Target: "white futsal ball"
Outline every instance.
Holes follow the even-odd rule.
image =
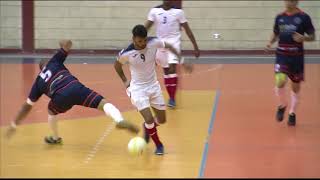
[[[139,137],[135,137],[131,139],[128,144],[128,150],[131,155],[141,155],[143,152],[146,146],[146,142],[143,138]]]

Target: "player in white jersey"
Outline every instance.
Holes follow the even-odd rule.
[[[156,61],[156,57],[157,48],[168,48],[171,52],[177,56],[180,62],[180,55],[176,49],[171,45],[157,38],[147,37],[147,29],[142,25],[137,25],[132,29],[133,39],[133,43],[119,53],[117,61],[115,61],[114,66],[116,71],[122,80],[127,89],[127,93],[130,98],[132,103],[138,110],[144,118],[145,139],[148,143],[150,135],[156,146],[155,154],[159,155],[163,155],[164,151],[163,145],[158,136],[156,126],[157,126],[166,122],[166,115],[165,110],[166,108],[160,85],[157,79],[155,68],[156,68],[156,63],[162,63]],[[124,64],[128,64],[130,69],[131,77],[131,81],[127,79],[123,71],[122,67]],[[155,118],[153,117],[150,107],[151,106],[155,114]],[[184,67],[189,70],[191,66],[186,64]]]
[[[149,30],[153,24],[155,24],[157,37],[171,44],[177,49],[180,54],[181,51],[181,25],[185,30],[187,35],[193,44],[195,57],[199,57],[200,53],[199,49],[193,34],[189,26],[183,10],[174,8],[172,5],[170,0],[164,0],[162,5],[151,9],[148,15],[148,19],[145,23],[145,27]],[[173,108],[176,106],[175,97],[177,87],[178,79],[176,68],[178,61],[176,56],[165,48],[159,48],[156,58],[161,61],[167,62],[163,64],[164,74],[164,83],[170,98],[168,104],[169,107]]]

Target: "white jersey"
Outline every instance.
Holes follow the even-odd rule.
[[[172,8],[166,11],[160,6],[151,9],[148,15],[148,20],[154,22],[154,23],[156,27],[156,33],[158,38],[167,42],[172,43],[180,43],[181,33],[180,28],[180,24],[187,22],[187,20],[184,14],[183,10],[174,8]]]
[[[139,50],[134,49],[134,45],[132,44],[128,46],[128,48],[122,50],[119,54],[118,61],[123,64],[129,64],[129,66],[131,74],[131,79],[130,86],[134,85],[135,86],[146,86],[151,85],[157,82],[157,78],[155,69],[156,67],[156,56],[157,48],[162,48],[166,47],[164,41],[154,37],[149,37],[147,43],[147,45],[145,49]]]

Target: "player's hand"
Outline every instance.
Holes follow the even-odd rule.
[[[14,135],[16,131],[16,127],[13,127],[10,123],[10,125],[6,131],[5,136],[8,140],[9,139]]]
[[[297,32],[294,32],[293,36],[293,40],[299,43],[303,42],[304,40],[304,35],[301,34]]]
[[[268,43],[265,48],[264,47],[265,52],[269,52],[271,49],[271,45],[272,47],[271,43]]]
[[[182,61],[182,65],[184,69],[187,73],[192,73],[193,69],[193,64],[192,63],[188,61],[183,58]]]
[[[195,57],[198,58],[200,55],[200,50],[199,49],[195,49],[194,52]]]
[[[193,72],[193,64],[189,63],[184,63],[183,66],[185,71],[190,74],[191,73]]]
[[[59,41],[59,44],[61,48],[62,48],[67,52],[69,52],[72,46],[72,41],[67,39],[63,39]]]
[[[128,80],[124,82],[124,87],[125,85],[126,89],[130,86],[130,80]]]

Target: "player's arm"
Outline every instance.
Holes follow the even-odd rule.
[[[277,42],[279,35],[275,33],[272,33],[272,34],[268,43],[270,46],[271,48],[271,44],[272,45],[276,42]]]
[[[12,120],[6,132],[6,137],[9,138],[15,133],[17,126],[18,125],[20,124],[22,120],[24,120],[27,115],[28,115],[32,108],[32,103],[30,99],[29,98],[26,100],[28,101],[23,104],[18,112],[18,113],[13,121]]]
[[[71,49],[72,45],[72,41],[70,40],[60,40],[59,42],[60,48],[62,48],[67,54]]]
[[[28,98],[24,104],[22,105],[15,118],[13,121],[11,121],[10,125],[6,133],[6,137],[9,138],[13,135],[16,129],[17,125],[19,125],[25,118],[29,113],[31,111],[32,107],[37,100],[41,97],[43,93],[41,92],[37,86],[36,80],[33,85],[30,93]]]
[[[192,31],[188,23],[185,15],[183,10],[179,11],[179,12],[177,17],[180,24],[185,30],[186,33],[188,37],[192,43],[194,48],[194,53],[195,57],[199,57],[200,56],[200,52],[196,41]]]
[[[153,21],[147,20],[144,25],[147,30],[148,32],[149,30],[152,26],[153,25]]]
[[[32,104],[31,106],[28,102],[25,102],[21,107],[18,113],[13,121],[12,120],[6,132],[6,137],[9,138],[15,133],[17,126],[18,125],[20,124],[22,120],[24,120],[27,115],[28,115],[32,108]]]
[[[303,25],[304,25],[304,29],[307,31],[305,31],[307,35],[299,34],[301,33],[296,32],[293,34],[293,38],[296,42],[313,41],[316,39],[315,34],[315,29],[312,23],[310,16],[307,15]]]
[[[43,94],[39,89],[36,82],[38,81],[35,81],[33,85],[30,93],[29,96],[26,101],[22,106],[15,119],[13,122],[14,123],[17,125],[25,118],[30,111],[31,111],[32,107],[35,103],[42,95]]]
[[[31,110],[33,105],[31,104],[29,99],[28,98],[27,102],[24,103],[21,107],[17,115],[14,120],[11,124],[14,126],[15,126],[19,125],[24,118],[28,115]]]
[[[310,34],[308,34],[305,36],[304,37],[304,41],[315,41],[316,37],[315,33],[314,32]]]
[[[147,20],[144,25],[147,30],[148,32],[149,30],[152,26],[155,20],[155,14],[153,10],[154,9],[151,9],[148,14],[147,19]]]
[[[273,28],[273,32],[265,48],[265,51],[269,51],[274,43],[278,40],[280,31],[279,32],[278,20],[279,16],[278,15],[275,19],[275,20]]]
[[[122,67],[126,60],[125,61],[125,57],[120,57],[115,61],[114,66],[114,67],[117,73],[121,79],[124,84],[126,88],[128,88],[130,84],[130,81],[128,81],[123,71],[123,68]]]
[[[192,43],[195,51],[195,56],[198,57],[200,56],[200,52],[195,38],[193,33],[188,23],[189,22],[184,22],[186,23],[182,23],[181,25],[185,30],[186,33],[188,37]]]
[[[178,57],[179,63],[181,60],[181,54],[170,44],[166,42],[164,42],[164,48],[166,48],[170,51],[175,55]]]
[[[171,44],[164,42],[165,49],[166,48],[170,50],[170,51],[178,57],[179,63],[183,65],[183,66],[186,71],[186,72],[191,73],[193,71],[193,67],[191,63],[192,62],[185,62],[183,58],[182,60],[181,54],[179,53],[178,52]]]
[[[72,41],[70,40],[60,40],[59,42],[59,46],[60,48],[52,58],[50,61],[55,61],[59,63],[64,63],[65,60],[68,55],[68,54],[71,49],[72,45]]]
[[[270,49],[271,50],[272,45],[278,40],[279,36],[278,34],[274,33],[272,33],[272,34],[269,41],[268,42],[265,48],[265,50],[267,53]]]
[[[297,32],[294,32],[293,37],[293,39],[297,42],[312,41],[316,40],[315,39],[315,34],[314,32],[306,35],[303,35]]]

